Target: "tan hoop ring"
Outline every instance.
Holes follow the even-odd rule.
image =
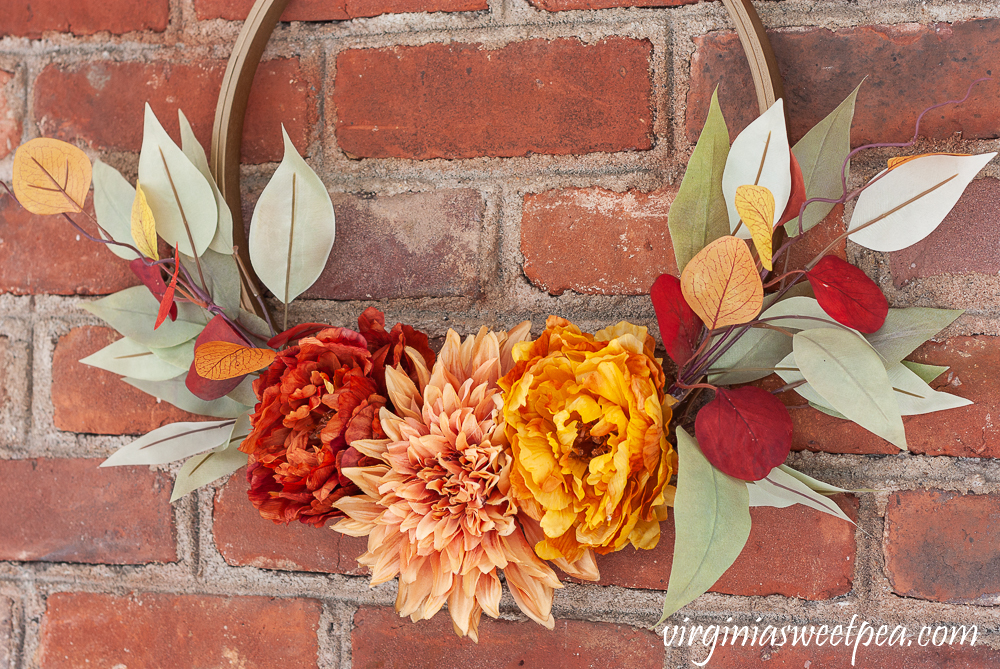
[[[233,215],[233,236],[239,247],[239,254],[250,277],[241,272],[243,307],[263,316],[258,302],[250,296],[258,292],[244,240],[244,228],[242,216],[240,180],[241,145],[245,112],[253,79],[264,50],[289,0],[256,0],[238,36],[228,63],[218,101],[214,120],[210,162],[212,172]],[[734,23],[751,69],[760,113],[764,111],[783,95],[783,86],[776,59],[762,23],[750,0],[722,0]]]

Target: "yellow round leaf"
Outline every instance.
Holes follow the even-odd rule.
[[[262,368],[270,364],[276,356],[276,352],[270,349],[251,348],[239,344],[222,341],[213,341],[199,346],[195,352],[195,371],[202,377],[209,380],[223,380],[238,377]]]
[[[699,252],[686,266],[681,276],[682,294],[687,302],[710,330],[748,322],[758,315],[762,306],[763,286],[746,242],[733,236],[725,236],[714,241]]]
[[[13,190],[20,204],[30,212],[44,215],[77,212],[82,211],[91,183],[92,166],[90,160],[82,150],[68,143],[48,138],[36,138],[18,147],[13,164]]]
[[[772,243],[775,208],[775,200],[770,190],[766,187],[755,185],[740,185],[736,191],[734,204],[743,222],[751,233],[752,238],[764,268],[770,271],[772,267]]]

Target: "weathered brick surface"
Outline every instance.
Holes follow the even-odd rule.
[[[1000,271],[1000,221],[996,215],[1000,208],[1000,180],[992,177],[972,181],[954,208],[936,230],[923,240],[907,248],[890,254],[890,264],[894,285],[899,288],[914,279],[932,277],[947,274],[980,274],[996,276]]]
[[[83,667],[283,667],[289,669],[311,669],[317,666],[317,632],[322,605],[314,600],[265,597],[225,597],[137,593],[124,597],[93,593],[67,592],[50,595],[47,601],[37,657],[39,665],[48,669],[79,669]]]
[[[356,574],[364,574],[369,572],[355,561],[367,548],[367,539],[346,536],[332,530],[330,526],[318,528],[297,522],[285,525],[262,519],[247,497],[247,485],[245,469],[239,469],[216,494],[214,504],[214,534],[216,546],[230,565],[259,567],[268,569]]]
[[[751,509],[753,523],[750,537],[741,555],[711,590],[715,592],[748,596],[763,596],[776,594],[810,600],[828,599],[848,593],[852,586],[856,549],[853,526],[829,515],[798,505],[781,509],[758,507]],[[672,521],[661,525],[661,539],[653,550],[636,550],[631,547],[597,558],[602,577],[599,584],[666,591],[672,560],[674,534]],[[836,499],[852,518],[856,518],[857,498],[842,496]]]
[[[894,26],[869,25],[832,31],[821,27],[768,32],[782,73],[791,123],[789,130],[794,142],[831,111],[867,76],[858,97],[852,139],[853,146],[874,142],[905,142],[912,137],[917,116],[930,105],[963,97],[971,81],[1000,69],[1000,19],[983,19],[971,21],[925,25],[905,24]],[[692,58],[690,90],[687,101],[687,135],[693,142],[702,127],[713,91],[718,84],[720,101],[732,137],[754,119],[757,113],[749,67],[734,31],[721,31],[695,38],[697,49]],[[960,132],[965,139],[994,138],[1000,135],[996,80],[979,85],[967,103],[933,112],[924,119],[920,135],[935,139],[949,138]]]
[[[13,654],[14,648],[13,627],[14,623],[13,612],[13,603],[8,598],[0,597],[0,669],[11,669],[13,666]]]
[[[291,0],[281,16],[281,21],[338,21],[396,13],[413,12],[458,12],[488,10],[487,0]],[[195,0],[195,9],[199,20],[221,18],[231,20],[245,20],[255,0]]]
[[[566,154],[649,149],[652,144],[652,121],[650,68],[651,44],[647,41],[613,37],[589,46],[576,39],[528,40],[490,51],[481,45],[457,42],[410,47],[344,50],[338,57],[336,80],[328,109],[336,109],[336,138],[341,149],[355,157],[449,158],[526,156],[531,153]]]
[[[151,471],[146,467],[99,468],[102,459],[35,459],[31,460],[0,460],[0,560],[126,564],[176,561],[173,514],[169,503],[172,481],[168,475]]]
[[[94,295],[111,293],[139,283],[126,261],[117,257],[102,244],[85,239],[63,216],[42,216],[31,214],[6,192],[0,195],[0,292],[8,292],[21,295],[26,294]],[[86,215],[72,215],[73,220],[91,235],[98,236],[96,227]],[[86,211],[93,217],[92,197],[88,196]]]
[[[166,29],[169,16],[169,0],[145,0],[141,3],[130,0],[80,0],[72,2],[61,0],[7,0],[3,7],[4,20],[0,25],[0,37],[7,35],[36,38],[49,31],[85,35],[106,31],[116,35],[134,31],[152,31],[161,32]]]
[[[74,329],[59,339],[54,353],[52,366],[53,372],[52,399],[54,410],[53,421],[56,428],[67,431],[100,434],[142,434],[165,424],[180,421],[205,420],[207,418],[188,413],[148,395],[125,383],[115,374],[80,363],[80,359],[88,356],[121,337],[112,328],[85,326]]]
[[[97,149],[137,151],[141,148],[144,103],[148,102],[160,121],[177,141],[179,137],[177,109],[182,108],[196,134],[207,148],[210,139],[216,103],[226,64],[223,60],[189,63],[96,61],[73,65],[48,65],[33,83],[35,112],[42,134],[70,141],[82,141]],[[309,142],[310,128],[317,119],[317,100],[313,92],[318,84],[296,58],[263,61],[256,74],[248,106],[242,145],[242,157],[245,162],[256,163],[280,160],[284,150],[280,128],[283,123],[299,152],[304,152]]]
[[[678,274],[667,223],[667,213],[677,191],[668,189],[644,193],[637,191],[618,193],[600,188],[553,190],[525,196],[521,227],[521,247],[524,258],[524,273],[534,285],[553,294],[560,294],[566,290],[591,294],[646,294],[657,277],[663,273]]]
[[[430,620],[416,624],[398,616],[392,608],[361,607],[355,615],[352,635],[352,666],[356,669],[394,668],[433,669],[441,666],[444,657],[448,666],[469,669],[504,667],[557,667],[561,669],[580,669],[592,667],[628,667],[632,669],[658,669],[663,666],[664,651],[661,639],[649,630],[619,625],[556,618],[554,631],[550,631],[532,621],[516,622],[491,619],[484,615],[479,630],[479,644],[455,636],[447,611],[441,611]]]
[[[846,224],[843,218],[843,205],[836,205],[822,222],[807,231],[789,247],[787,269],[783,260],[778,260],[778,267],[780,271],[789,271],[795,269],[802,269],[816,256],[827,248],[840,235],[846,231]],[[831,250],[830,254],[846,260],[846,238]]]
[[[984,604],[1000,604],[1000,583],[997,578],[1000,565],[1000,495],[964,495],[952,492],[915,490],[894,492],[890,496],[886,511],[886,532],[885,545],[886,571],[894,592],[902,595],[935,601]]]
[[[696,3],[702,0],[528,0],[537,8],[552,12],[570,10],[590,10],[620,7],[673,7]]]
[[[972,633],[970,628],[964,645],[957,643],[961,636],[960,631],[954,645],[934,645],[933,638],[938,625],[934,624],[921,636],[921,625],[907,628],[907,637],[903,647],[887,643],[897,623],[875,623],[875,630],[871,636],[865,630],[856,652],[854,647],[859,619],[847,645],[843,636],[838,637],[838,645],[831,647],[828,635],[821,646],[813,642],[808,646],[791,644],[791,631],[788,632],[788,643],[780,647],[754,645],[718,645],[708,665],[714,669],[785,669],[851,667],[878,667],[882,669],[990,669],[1000,664],[1000,651],[981,644],[983,630],[979,629],[977,644],[971,645]],[[697,662],[702,662],[707,653],[699,638],[690,656]],[[839,623],[845,633],[850,617],[827,624],[827,634]],[[888,625],[885,631],[878,637],[881,625]]]
[[[0,70],[0,161],[15,150],[21,139],[22,133],[22,123],[23,103],[14,92],[15,84],[11,83],[14,78],[14,73]]]
[[[337,223],[338,237],[325,270],[306,296],[327,299],[369,299],[435,296],[474,296],[479,292],[478,259],[485,204],[479,192],[465,189],[435,191],[369,198],[343,194],[333,195]]]
[[[952,337],[942,342],[928,342],[916,350],[908,359],[928,364],[950,366],[948,370],[930,385],[935,389],[971,399],[974,404],[956,409],[903,418],[909,451],[920,454],[965,457],[1000,457],[1000,440],[992,416],[1000,399],[1000,386],[995,371],[1000,363],[1000,339],[991,336]],[[829,416],[811,408],[803,407],[790,410],[795,428],[793,449],[856,454],[899,453],[896,447],[851,422]],[[782,400],[791,404],[805,403],[794,391],[780,395]],[[769,387],[779,387],[781,382],[769,376]]]

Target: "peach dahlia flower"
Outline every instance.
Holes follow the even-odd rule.
[[[366,495],[340,498],[336,506],[349,516],[333,527],[344,534],[369,537],[368,550],[358,561],[371,568],[373,586],[399,576],[397,611],[415,621],[432,617],[447,602],[456,634],[478,640],[478,625],[483,611],[497,618],[502,591],[498,570],[502,569],[515,602],[528,617],[551,629],[554,625],[551,607],[554,588],[562,587],[554,571],[535,554],[519,523],[517,506],[509,493],[510,455],[502,420],[502,402],[497,380],[511,365],[510,348],[526,336],[531,323],[523,323],[509,334],[481,331],[463,342],[452,330],[431,372],[417,352],[406,349],[417,371],[417,384],[397,368],[386,367],[387,390],[397,414],[384,407],[380,414],[382,427],[389,439],[355,441],[351,446],[380,463],[342,470]]]

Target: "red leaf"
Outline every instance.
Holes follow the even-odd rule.
[[[246,375],[229,379],[216,381],[203,378],[197,372],[193,361],[185,381],[187,387],[195,396],[207,401],[215,400],[227,394],[237,387]],[[197,338],[195,344],[195,350],[205,343],[216,341],[222,341],[239,344],[244,346],[253,345],[245,341],[222,316],[216,315],[209,322]]]
[[[806,275],[812,287],[817,300],[823,310],[839,323],[866,333],[873,333],[880,329],[884,323],[888,312],[887,299],[877,285],[860,269],[835,256],[824,256]]]
[[[684,299],[678,278],[664,273],[654,283],[650,290],[650,294],[656,314],[663,343],[668,355],[680,367],[692,357],[702,330],[702,321]]]
[[[298,340],[313,335],[322,330],[330,327],[329,325],[318,323],[303,323],[276,335],[267,342],[268,347],[278,350],[285,348],[290,341]]]
[[[178,252],[175,249],[175,269],[170,283],[167,287],[161,299],[157,317],[153,329],[157,329],[164,321],[169,313],[173,314],[172,320],[175,320],[177,311],[174,301],[174,296],[178,279],[180,264]]]
[[[792,442],[793,424],[785,406],[769,392],[752,385],[732,389],[718,388],[715,398],[700,410],[695,421],[695,430],[699,446],[705,456],[717,469],[731,476],[748,481],[761,480],[775,467],[783,463],[789,454]]]
[[[807,200],[803,175],[800,167],[793,153],[791,153],[790,166],[792,186],[791,193],[785,209],[781,215],[775,226],[776,227],[798,217],[802,204]],[[798,234],[797,227],[792,234]]]

